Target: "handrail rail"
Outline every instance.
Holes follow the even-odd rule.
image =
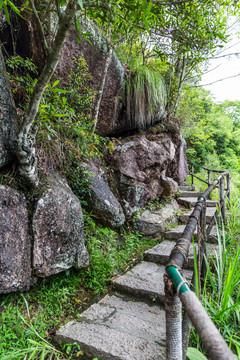
[[[189,173],[189,174],[191,177],[191,184],[193,187],[194,183],[194,178],[195,178],[203,182],[209,186],[210,186],[211,182],[211,173],[219,173],[221,174],[226,173],[226,170],[221,170],[211,169],[207,168],[192,161],[190,162],[191,166],[191,170]],[[197,166],[207,171],[207,181],[202,179],[196,175],[194,173],[194,166]],[[230,175],[228,171],[226,177],[227,185],[226,183],[228,193],[227,196],[230,197]]]
[[[166,334],[166,344],[167,360],[181,360],[185,358],[190,328],[190,321],[191,321],[199,335],[206,350],[211,359],[226,360],[234,360],[235,357],[202,306],[195,294],[188,287],[182,277],[180,272],[187,258],[190,245],[195,230],[198,225],[198,273],[202,270],[203,258],[206,249],[205,242],[208,231],[206,231],[206,200],[214,188],[219,185],[219,207],[225,219],[225,194],[224,179],[227,178],[228,185],[227,196],[230,197],[229,178],[229,171],[221,171],[220,175],[208,187],[199,198],[184,230],[171,253],[164,277],[165,285]],[[182,308],[182,304],[184,305],[185,313],[183,323],[181,318]]]
[[[192,161],[189,162],[194,165],[204,169],[204,170],[208,170],[212,172],[222,173],[226,171],[224,170],[222,170],[210,169],[194,162]]]

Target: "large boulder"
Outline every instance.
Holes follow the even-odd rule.
[[[128,216],[131,216],[135,212],[146,205],[149,201],[154,200],[161,195],[163,188],[160,179],[162,174],[164,176],[169,165],[174,159],[176,153],[174,144],[171,138],[168,134],[158,134],[154,135],[150,134],[141,134],[137,136],[125,139],[123,143],[116,146],[111,157],[111,165],[114,170],[119,183],[119,190],[125,210]]]
[[[159,209],[152,209],[154,210],[147,209],[142,212],[139,216],[134,219],[135,224],[138,230],[145,236],[151,238],[158,238],[163,234],[166,229],[167,225],[171,224],[175,224],[178,222],[177,215],[176,211],[179,211],[179,207],[176,200],[172,200],[172,202],[166,205]]]
[[[82,168],[88,169],[87,175],[88,181],[88,187],[91,195],[88,199],[88,206],[93,213],[98,217],[100,221],[103,225],[108,226],[112,228],[117,228],[124,224],[125,218],[122,207],[110,189],[107,183],[104,179],[103,176],[105,172],[103,168],[97,167],[92,163],[86,164],[81,164]]]
[[[34,240],[33,255],[33,267],[35,274],[41,277],[52,275],[68,269],[73,266],[77,268],[80,268],[88,265],[88,254],[84,242],[84,224],[81,206],[79,200],[73,193],[64,180],[57,176],[51,176],[49,179],[49,186],[42,194],[38,200],[33,216],[32,224]]]
[[[0,167],[2,167],[12,160],[15,152],[14,149],[14,143],[17,124],[17,116],[16,111],[11,93],[9,80],[6,73],[4,61],[1,50],[0,48]]]
[[[174,195],[178,192],[179,188],[178,183],[171,178],[165,176],[161,176],[161,184],[163,187],[162,197],[166,197]]]
[[[0,254],[0,293],[6,293],[29,290],[31,281],[31,254],[30,249],[31,245],[28,220],[28,212],[26,206],[26,201],[24,195],[7,186],[0,185]]]
[[[171,165],[167,170],[166,175],[172,178],[179,184],[181,184],[187,177],[189,173],[188,167],[187,163],[186,152],[187,147],[186,142],[182,135],[183,134],[179,134],[174,137],[174,140],[176,151],[175,157]]]

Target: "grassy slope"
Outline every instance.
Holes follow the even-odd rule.
[[[54,336],[59,327],[71,319],[76,317],[93,302],[98,300],[103,294],[110,290],[110,278],[138,261],[145,249],[155,246],[155,241],[144,238],[139,234],[134,234],[127,230],[123,230],[121,234],[96,224],[93,218],[89,214],[85,213],[86,244],[90,255],[90,263],[88,268],[77,270],[72,269],[68,271],[38,282],[29,293],[22,294],[18,293],[1,296],[0,303],[1,320],[0,325],[0,360],[12,359],[16,360],[25,359],[23,354],[32,353],[37,348],[36,353],[32,359],[39,359],[43,351],[52,351],[43,340],[54,343]],[[53,358],[57,357],[70,359],[73,351],[79,352],[78,346],[64,348],[65,355],[55,354]],[[42,343],[42,347],[31,341],[36,341]]]

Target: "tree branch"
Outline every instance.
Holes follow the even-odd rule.
[[[163,1],[154,0],[150,1],[154,4],[159,5],[176,5],[184,3],[189,2],[189,0],[183,0],[167,1]]]
[[[46,60],[45,66],[35,86],[31,96],[29,106],[25,113],[22,123],[20,126],[16,139],[16,151],[20,166],[19,169],[21,175],[25,177],[30,184],[37,185],[38,183],[38,177],[36,167],[36,163],[35,150],[30,140],[32,126],[37,114],[42,95],[51,77],[55,70],[59,60],[59,56],[64,40],[75,15],[76,9],[74,0],[70,0],[67,5],[64,15],[59,25],[58,30],[51,49]]]
[[[108,4],[104,3],[100,3],[92,1],[90,2],[85,2],[84,4],[84,8],[93,7],[99,8],[103,8],[109,10],[110,10],[110,6],[109,8]]]
[[[221,58],[231,56],[239,56],[240,54],[240,52],[235,52],[237,53],[232,53],[219,56],[209,57],[208,59],[212,60]]]
[[[238,74],[226,77],[212,82],[207,84],[198,85],[192,86],[190,87],[198,87],[209,86],[215,83],[223,81],[228,79],[233,78],[240,76],[240,73],[238,73]]]
[[[56,7],[59,20],[63,19],[62,18],[62,13],[60,7],[59,0],[55,0]]]
[[[35,6],[33,0],[30,0],[33,12],[36,18],[37,22],[41,37],[43,41],[44,47],[47,54],[48,55],[50,51],[49,46],[47,42],[47,39],[46,39],[42,24],[37,11]]]

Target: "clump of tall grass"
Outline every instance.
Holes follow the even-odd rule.
[[[238,199],[230,204],[226,225],[222,224],[221,233],[218,227],[218,241],[219,251],[215,253],[211,260],[211,267],[205,258],[207,269],[207,274],[204,283],[202,297],[202,302],[207,312],[219,330],[225,340],[240,360],[240,285],[240,211],[240,202]],[[191,346],[197,347],[204,354],[198,335],[193,331],[191,339]],[[190,356],[190,359],[195,358]]]
[[[144,129],[154,123],[158,118],[160,121],[160,118],[166,103],[166,87],[165,82],[161,73],[149,64],[138,66],[131,75],[127,84],[127,112],[128,120],[134,127],[138,127],[140,129]]]

